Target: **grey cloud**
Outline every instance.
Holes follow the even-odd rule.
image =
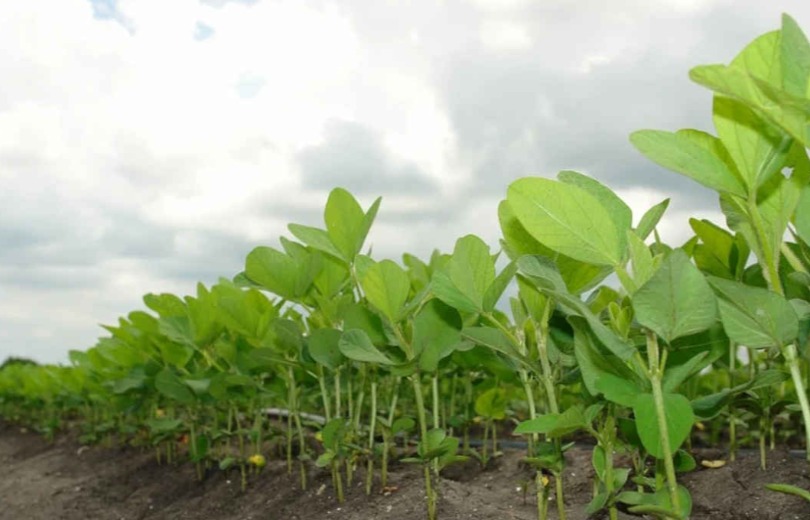
[[[413,163],[396,160],[386,151],[378,133],[367,127],[356,123],[339,120],[331,120],[326,126],[326,138],[323,144],[306,149],[299,153],[297,157],[304,187],[308,189],[320,189],[341,186],[356,194],[403,193],[407,194],[428,192],[436,187],[434,182]]]

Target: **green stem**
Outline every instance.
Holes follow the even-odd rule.
[[[373,479],[374,457],[374,448],[377,406],[377,383],[373,374],[370,386],[371,412],[369,432],[369,453],[367,465],[366,492],[367,496],[371,494]]]
[[[801,373],[797,351],[796,343],[792,343],[782,348],[783,354],[787,362],[799,401],[802,413],[805,428],[806,448],[806,458],[810,462],[810,404],[808,404],[808,398]]]
[[[659,361],[659,348],[657,338],[654,332],[647,330],[646,332],[649,363],[649,377],[651,384],[660,436],[667,482],[671,503],[676,512],[681,512],[681,507],[670,443],[662,386],[662,367]]]
[[[420,428],[421,442],[423,443],[427,442],[427,420],[419,372],[411,376],[417,407],[418,416]],[[429,465],[424,464],[424,471],[425,487],[429,520],[436,520],[436,495],[432,488],[430,470]]]

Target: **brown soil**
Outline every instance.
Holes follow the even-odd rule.
[[[158,465],[151,453],[131,448],[82,447],[67,435],[50,444],[37,435],[0,422],[0,518],[12,520],[43,519],[84,520],[88,519],[287,520],[331,519],[338,520],[406,520],[425,518],[421,476],[417,468],[399,464],[392,469],[390,484],[397,489],[386,495],[376,492],[369,498],[363,492],[363,470],[359,471],[343,505],[335,503],[328,473],[313,468],[308,491],[299,491],[297,475],[287,475],[285,463],[271,460],[261,475],[251,477],[246,494],[240,493],[239,472],[211,471],[203,482],[196,482],[192,465]],[[760,472],[756,453],[745,453],[739,460],[719,469],[699,469],[682,477],[682,482],[691,490],[695,502],[692,518],[719,520],[805,520],[810,518],[810,505],[798,498],[768,491],[762,486],[771,481],[810,487],[807,462],[786,453],[773,452],[770,458],[772,469]],[[530,492],[525,501],[520,488],[529,475],[518,452],[508,452],[484,472],[473,462],[451,472],[440,483],[442,495],[439,517],[443,520],[479,519],[528,520],[536,519],[536,504]],[[566,473],[567,508],[570,520],[585,520],[583,510],[591,494],[590,452],[585,448],[575,448],[569,452]],[[705,452],[704,457],[713,458],[721,454]],[[621,513],[622,519],[636,518]]]

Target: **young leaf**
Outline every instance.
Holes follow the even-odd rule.
[[[419,364],[421,369],[428,372],[436,372],[440,360],[450,355],[461,340],[460,332],[462,325],[461,317],[456,310],[437,299],[433,299],[424,305],[414,319],[414,328],[412,344],[415,356],[419,356]]]
[[[691,405],[688,399],[680,394],[664,393],[663,398],[665,415],[669,437],[670,453],[674,454],[690,433],[694,421],[694,417]],[[664,457],[663,445],[658,424],[655,403],[652,393],[637,395],[633,410],[636,420],[638,433],[646,451],[655,457],[660,459]]]
[[[484,298],[487,291],[495,279],[495,265],[487,245],[479,238],[473,235],[467,235],[456,242],[455,248],[452,256],[444,269],[434,274],[432,290],[439,299],[463,312],[482,312],[484,308]]]
[[[718,294],[720,315],[726,332],[733,341],[752,348],[759,348],[784,345],[794,340],[798,334],[798,318],[791,304],[783,297],[769,290],[715,277],[709,277],[709,282]]]
[[[343,188],[335,188],[330,193],[324,210],[324,219],[330,243],[339,253],[339,257],[350,263],[360,251],[368,230],[365,227],[365,215],[361,207],[352,195]]]
[[[288,226],[289,231],[297,238],[307,245],[334,257],[346,261],[342,254],[335,246],[332,242],[327,231],[314,227],[291,223]]]
[[[638,323],[653,331],[669,343],[676,338],[705,330],[713,324],[716,318],[717,310],[716,298],[704,277],[682,250],[676,249],[666,258],[652,278],[633,295],[632,303]]]
[[[367,335],[361,330],[356,329],[343,332],[338,345],[341,353],[348,358],[353,360],[370,363],[375,363],[383,365],[395,365],[395,362],[390,359],[373,345]]]
[[[360,282],[367,299],[375,307],[392,323],[396,323],[400,318],[400,314],[410,291],[410,281],[405,271],[397,264],[388,259],[368,266]]]
[[[553,250],[580,261],[596,265],[612,266],[620,264],[624,257],[626,248],[624,223],[614,221],[614,216],[596,197],[579,187],[543,178],[523,178],[512,183],[509,188],[507,199],[514,213],[528,232],[537,240]]]
[[[717,191],[745,196],[746,191],[738,175],[723,158],[724,150],[721,143],[716,138],[696,131],[676,133],[652,130],[642,130],[632,133],[630,139],[632,144],[643,154],[654,162],[664,167],[689,177],[701,184]]]
[[[670,199],[668,198],[648,209],[640,220],[638,225],[635,229],[637,235],[644,241],[656,227],[660,221],[668,207]]]

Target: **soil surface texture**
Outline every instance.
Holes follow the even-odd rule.
[[[300,491],[298,474],[288,475],[285,462],[271,459],[260,475],[250,475],[246,493],[241,493],[239,471],[210,470],[202,482],[197,482],[193,464],[159,465],[151,451],[128,447],[81,446],[71,435],[61,435],[51,444],[38,435],[0,421],[0,520],[128,520],[151,519],[194,520],[409,520],[426,518],[420,468],[400,463],[392,467],[388,491],[381,493],[378,481],[370,498],[364,494],[364,469],[359,469],[342,505],[335,502],[329,473],[312,467],[307,491]],[[779,482],[810,488],[808,462],[787,452],[770,452],[768,471],[760,471],[757,452],[746,452],[720,469],[699,468],[679,479],[692,493],[694,503],[692,519],[731,520],[810,520],[810,504],[802,499],[765,490],[764,483]],[[440,520],[536,520],[536,502],[531,490],[524,496],[522,488],[531,477],[531,470],[521,463],[523,453],[509,450],[484,470],[473,460],[447,471],[440,483],[441,495],[439,513]],[[592,496],[590,452],[586,447],[576,447],[568,452],[564,479],[569,520],[586,520],[583,510]],[[696,453],[697,460],[722,458],[723,452],[706,450]],[[556,518],[554,501],[549,505],[550,518]],[[623,520],[640,517],[620,513]]]

